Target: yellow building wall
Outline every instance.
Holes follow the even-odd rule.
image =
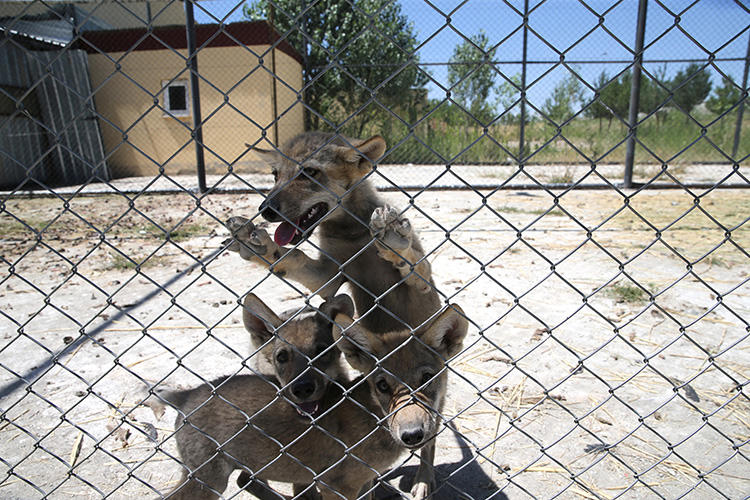
[[[195,173],[195,149],[191,138],[192,116],[177,118],[167,115],[161,107],[154,105],[155,95],[159,105],[163,106],[162,82],[174,79],[190,81],[186,66],[186,50],[159,50],[89,55],[89,66],[95,102],[110,170],[114,176],[155,175],[161,166],[167,174]],[[269,72],[258,66],[258,57],[267,47],[250,46],[250,51],[243,47],[209,47],[199,51],[198,64],[206,167],[209,173],[224,173],[230,164],[236,170],[258,169],[261,165],[254,153],[247,153],[245,143],[252,143],[260,139],[262,128],[267,128],[268,138],[273,141],[271,86],[272,77]],[[283,141],[303,130],[303,112],[296,93],[279,83],[277,87],[278,110],[280,114],[292,106],[279,121],[279,138]],[[276,51],[277,75],[295,90],[302,87],[301,66],[297,61],[280,51]],[[270,57],[266,57],[263,62],[270,68]]]

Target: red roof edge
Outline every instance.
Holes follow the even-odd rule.
[[[187,49],[186,30],[185,25],[155,27],[150,29],[144,28],[92,31],[83,32],[75,43],[75,48],[84,50],[88,53],[138,51],[146,50]],[[196,45],[199,49],[206,47],[228,47],[244,45],[269,45],[281,36],[265,21],[248,21],[228,24],[223,26],[216,24],[204,24],[196,25]],[[302,64],[302,56],[284,39],[278,44],[277,48]]]

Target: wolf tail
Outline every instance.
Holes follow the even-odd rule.
[[[160,419],[163,415],[167,406],[170,406],[179,409],[183,407],[187,402],[189,390],[181,390],[164,387],[159,387],[152,391],[152,394],[144,401],[144,405],[150,407],[157,419]]]

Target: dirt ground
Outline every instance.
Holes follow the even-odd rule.
[[[557,199],[543,191],[387,193],[390,204],[404,208],[430,254],[436,284],[446,300],[460,304],[472,321],[464,351],[450,364],[450,385],[444,417],[457,431],[444,427],[437,439],[438,498],[604,498],[745,497],[750,489],[750,329],[749,197],[747,190],[715,190],[696,198],[683,190],[645,191],[626,199],[614,190],[572,191]],[[189,387],[221,375],[248,372],[250,342],[242,326],[238,299],[251,290],[273,307],[284,310],[303,304],[302,290],[227,252],[216,253],[227,233],[220,224],[230,214],[254,216],[261,197],[252,195],[215,195],[200,200],[186,194],[44,199],[10,199],[0,206],[0,385],[0,498],[132,498],[166,493],[177,481],[179,469],[173,441],[161,442],[172,430],[174,411],[159,420],[141,403],[147,383]],[[387,479],[391,486],[407,492],[417,461],[407,454]],[[382,485],[378,497],[394,496],[396,490]]]

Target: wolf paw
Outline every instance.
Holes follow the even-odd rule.
[[[411,225],[408,219],[400,216],[399,212],[395,209],[386,205],[386,206],[376,208],[371,217],[370,224],[370,231],[372,236],[376,238],[379,242],[396,251],[406,249],[410,247],[413,233]]]
[[[421,461],[416,473],[411,491],[412,500],[422,500],[428,498],[436,488],[435,474],[431,459],[428,461],[424,461],[428,457],[425,457],[426,447],[422,449],[422,452],[420,457]],[[434,454],[434,450],[432,453],[426,453],[429,455]],[[426,446],[434,446],[429,444]]]
[[[429,497],[431,490],[431,486],[429,482],[419,481],[414,484],[411,490],[411,494],[412,500],[421,500],[425,499]]]
[[[228,219],[225,225],[233,237],[223,241],[229,251],[238,252],[243,259],[248,260],[256,260],[259,258],[273,261],[280,257],[279,247],[270,237],[265,229],[258,228],[248,219],[239,216],[235,216]]]

